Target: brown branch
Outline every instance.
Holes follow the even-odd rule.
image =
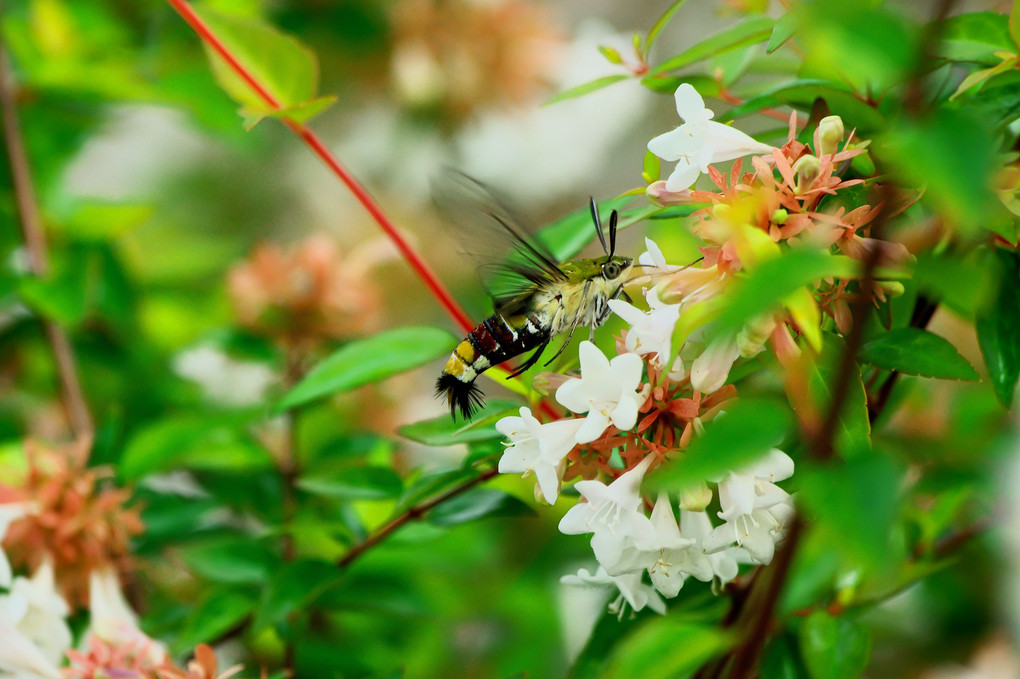
[[[412,507],[386,525],[371,536],[351,549],[346,555],[337,562],[338,568],[345,569],[353,562],[365,553],[387,539],[402,526],[412,521],[424,518],[427,513],[439,505],[498,475],[498,468],[493,468],[433,499]]]
[[[26,151],[23,142],[16,107],[16,86],[10,62],[5,47],[0,43],[0,104],[6,153],[10,167],[20,226],[24,238],[29,268],[34,275],[44,277],[48,271],[48,260],[45,236],[36,198]],[[40,317],[46,336],[54,354],[62,392],[62,398],[71,430],[78,438],[92,438],[94,426],[78,375],[72,346],[65,330],[52,320]]]

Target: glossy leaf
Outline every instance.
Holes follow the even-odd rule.
[[[448,415],[443,415],[436,418],[402,426],[398,429],[397,433],[411,440],[430,446],[445,446],[499,439],[503,437],[490,423],[486,426],[481,426],[485,420],[503,415],[516,414],[520,407],[520,403],[498,400],[486,402],[484,407],[476,413],[472,422],[455,421]]]
[[[645,486],[652,490],[661,489],[674,490],[691,486],[723,475],[729,471],[746,466],[780,444],[792,424],[792,414],[788,406],[777,401],[757,398],[741,398],[726,407],[725,412],[706,424],[704,434],[694,439],[678,458],[659,468],[646,479]]]
[[[1020,253],[997,249],[993,255],[1000,278],[999,289],[987,314],[979,318],[976,324],[979,342],[988,372],[999,401],[1007,407],[1011,407],[1020,373]]]
[[[545,101],[543,105],[551,105],[563,101],[592,93],[621,81],[625,80],[630,76],[623,74],[617,74],[606,76],[571,88],[557,94]]]
[[[732,638],[724,631],[716,627],[696,624],[686,620],[669,617],[656,617],[649,620],[620,642],[615,650],[604,675],[605,679],[629,679],[636,677],[651,679],[670,679],[691,674],[708,661],[726,651],[732,645]]]
[[[754,17],[709,37],[679,54],[653,67],[649,74],[653,76],[673,71],[729,50],[765,41],[770,37],[775,21],[766,17]]]
[[[949,341],[928,331],[915,328],[898,328],[882,334],[864,344],[861,348],[859,355],[860,361],[889,370],[895,370],[905,374],[944,379],[969,380],[978,380],[979,376],[975,369],[955,348]]]
[[[309,494],[341,500],[374,500],[398,497],[403,489],[401,478],[391,468],[378,466],[365,467],[341,468],[327,472],[323,471],[314,471],[299,478],[296,485]]]
[[[442,503],[428,514],[428,522],[438,526],[447,527],[487,518],[511,517],[534,514],[534,510],[531,506],[514,496],[499,490],[475,488]]]
[[[859,676],[867,665],[871,648],[870,635],[863,627],[845,616],[834,617],[823,611],[816,611],[806,619],[800,630],[800,645],[805,662],[812,679],[853,679]]]
[[[276,407],[277,412],[304,405],[324,397],[380,381],[386,378],[422,365],[452,351],[456,344],[456,338],[443,330],[427,327],[405,327],[387,331],[364,339],[352,341],[316,365],[291,391],[286,394]]]
[[[847,85],[833,80],[813,78],[805,78],[788,82],[769,89],[757,96],[750,98],[743,103],[719,114],[718,119],[723,122],[741,118],[765,108],[786,105],[805,111],[810,111],[815,101],[820,98],[824,100],[832,114],[840,115],[846,124],[865,130],[883,129],[885,120],[881,113],[854,94]]]

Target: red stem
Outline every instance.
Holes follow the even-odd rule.
[[[284,123],[307,144],[346,186],[379,225],[450,316],[465,333],[471,331],[475,325],[437,277],[390,220],[369,193],[311,130],[303,124],[284,118]],[[258,95],[270,107],[280,111],[281,105],[233,55],[185,0],[166,0],[170,4],[209,47],[213,49]]]

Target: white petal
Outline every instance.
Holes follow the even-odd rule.
[[[558,496],[560,480],[554,466],[544,464],[535,466],[535,472],[536,480],[544,498],[550,504],[555,504]]]
[[[589,388],[582,379],[572,378],[563,383],[557,390],[555,394],[555,400],[562,405],[575,413],[583,413],[588,411],[590,407],[588,395]]]
[[[660,158],[669,162],[678,160],[684,156],[699,153],[701,146],[700,142],[693,133],[691,126],[685,125],[653,138],[647,145],[648,150]]]
[[[0,550],[0,588],[9,589],[12,581],[12,572],[10,564],[6,556],[2,550]]]
[[[614,313],[622,318],[626,322],[632,326],[642,321],[645,317],[645,313],[641,310],[623,300],[618,299],[614,299],[607,302],[610,308]]]
[[[757,155],[771,154],[774,149],[768,145],[758,142],[748,135],[730,126],[714,122],[706,122],[704,129],[705,138],[703,160],[709,163],[726,162],[746,155],[759,154]]]
[[[756,477],[768,480],[773,483],[784,480],[792,476],[794,472],[794,461],[784,452],[776,448],[772,448],[769,452],[766,457],[753,466],[752,472]]]
[[[659,246],[652,239],[645,237],[646,252],[639,256],[639,263],[645,266],[663,267],[667,266],[664,256]]]
[[[609,424],[611,418],[600,411],[592,410],[588,414],[582,426],[577,432],[575,436],[575,441],[580,444],[587,443],[595,440],[601,436],[605,431]]]
[[[718,484],[720,503],[722,510],[718,516],[726,521],[731,521],[741,515],[749,515],[755,509],[755,478],[749,474],[740,474],[730,473]]]
[[[616,427],[622,431],[628,431],[636,425],[640,405],[644,401],[634,394],[628,394],[624,393],[621,397],[620,401],[614,409],[611,415],[612,422]]]
[[[687,121],[692,121],[707,120],[713,117],[713,112],[705,107],[704,100],[694,87],[688,83],[683,83],[677,89],[675,93],[675,98],[677,111],[681,118]]]
[[[698,164],[701,153],[691,153],[689,158],[685,157],[681,159],[678,155],[678,163],[673,172],[666,180],[666,190],[673,192],[678,192],[690,188],[701,174],[701,170]]]
[[[579,503],[569,509],[559,522],[558,529],[561,533],[569,535],[577,535],[592,532],[588,525],[588,521],[592,513],[591,507],[590,503]]]

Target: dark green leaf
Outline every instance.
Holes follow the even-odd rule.
[[[476,470],[459,467],[457,469],[424,475],[409,485],[395,507],[394,512],[400,512],[404,511],[413,505],[462,483],[466,482],[478,475]]]
[[[565,90],[545,101],[543,105],[549,105],[588,94],[599,90],[621,81],[625,80],[630,76],[623,74],[617,74],[599,78],[593,81]]]
[[[761,679],[809,679],[796,645],[796,638],[789,634],[782,634],[769,642],[763,652],[761,667]]]
[[[649,73],[653,76],[676,70],[729,50],[764,41],[768,39],[775,23],[773,19],[765,17],[754,17],[707,38],[681,53],[653,67]]]
[[[228,536],[189,545],[180,549],[180,556],[189,569],[201,577],[214,582],[237,584],[263,584],[270,573],[278,564],[278,559],[271,550],[262,543],[252,537]]]
[[[502,435],[491,426],[493,422],[488,422],[488,426],[482,426],[485,421],[510,414],[517,414],[521,404],[508,401],[494,400],[486,403],[470,423],[457,422],[447,415],[403,426],[398,429],[397,433],[411,440],[431,446],[444,446],[499,439]]]
[[[614,652],[604,677],[608,679],[631,679],[635,677],[646,679],[670,679],[691,674],[706,662],[727,650],[733,642],[729,634],[718,628],[694,624],[689,621],[672,617],[657,617],[649,620],[621,641]]]
[[[391,468],[376,466],[366,467],[343,468],[329,472],[315,471],[298,479],[297,486],[310,494],[342,500],[374,500],[398,497],[403,489],[401,478]]]
[[[622,619],[611,613],[605,612],[595,625],[584,647],[574,662],[569,675],[569,679],[601,679],[610,656],[615,649],[617,643],[626,638],[630,631],[641,622],[637,616],[626,616]]]
[[[174,646],[181,651],[189,651],[197,645],[217,638],[240,623],[251,613],[255,605],[255,600],[246,594],[228,590],[220,590],[212,592],[197,603],[175,642]]]
[[[812,679],[853,679],[859,676],[866,666],[870,655],[871,641],[868,632],[860,625],[844,616],[834,617],[823,611],[816,611],[806,619],[800,630],[800,646],[806,664]]]
[[[534,514],[534,508],[514,496],[499,490],[476,488],[461,494],[439,505],[428,514],[428,521],[435,525],[447,527],[486,518],[510,517]]]
[[[797,16],[794,13],[788,12],[778,19],[774,27],[766,49],[766,54],[772,54],[790,39],[796,31],[798,24]]]
[[[855,363],[847,392],[837,424],[833,444],[835,448],[846,459],[871,449],[871,431],[866,392],[859,367]],[[832,400],[832,389],[846,349],[845,345],[839,337],[826,333],[823,337],[823,348],[811,370],[809,384],[812,406],[816,408],[816,414],[819,420],[828,413]]]
[[[322,361],[283,398],[276,407],[277,412],[304,405],[327,396],[357,388],[414,368],[452,351],[457,339],[443,330],[427,327],[404,327],[383,332],[371,337],[351,342]]]
[[[977,328],[979,342],[990,377],[998,399],[1007,408],[1011,406],[1020,373],[1020,252],[997,249],[994,256],[999,276],[999,288],[988,314],[978,319]]]
[[[757,398],[740,398],[714,419],[705,425],[704,434],[694,439],[679,458],[665,465],[648,477],[645,486],[653,490],[661,488],[671,490],[688,487],[743,467],[764,455],[769,449],[779,445],[793,422],[792,414],[788,406],[777,401]]]
[[[928,331],[915,328],[898,328],[882,334],[866,343],[862,346],[859,355],[861,361],[883,368],[911,375],[944,379],[971,380],[979,380],[979,375],[973,367],[955,348],[949,341]]]
[[[313,560],[300,560],[285,565],[273,575],[263,592],[251,630],[257,634],[269,626],[282,622],[290,615],[305,608],[327,589],[340,581],[342,575],[335,565],[327,561]]]
[[[918,255],[914,268],[913,278],[919,289],[943,303],[957,313],[972,318],[975,314],[982,315],[987,312],[992,301],[993,288],[990,271],[987,262],[972,256],[964,258],[946,253],[937,254],[930,252],[923,252]]]

